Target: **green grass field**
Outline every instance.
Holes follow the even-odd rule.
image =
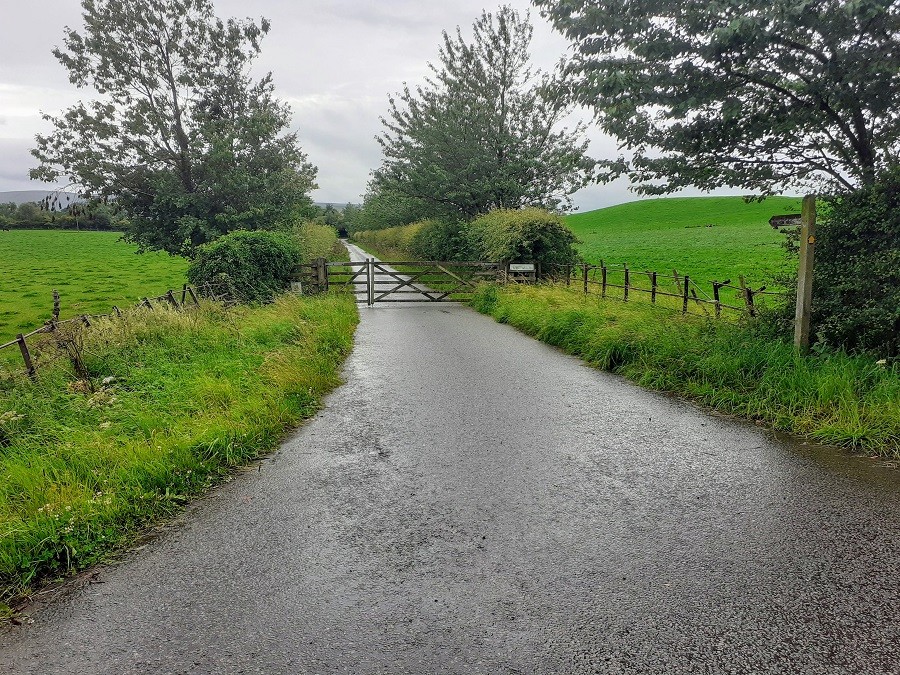
[[[33,231],[17,230],[0,232],[0,269],[4,270],[0,282],[0,344],[14,338],[17,333],[30,331],[51,317],[53,288],[61,294],[61,318],[83,314],[107,312],[113,304],[125,307],[137,302],[140,297],[160,295],[170,288],[180,288],[185,280],[186,260],[161,253],[135,254],[135,247],[120,240],[121,234],[112,232]]]
[[[578,248],[588,262],[627,263],[634,270],[649,270],[671,275],[673,268],[699,282],[729,279],[736,283],[739,275],[744,275],[751,286],[758,287],[766,283],[785,262],[783,248],[784,234],[772,228],[767,221],[774,214],[800,213],[801,198],[771,197],[760,203],[745,203],[741,197],[700,197],[696,198],[669,198],[637,201],[567,217],[566,222],[582,242]]]

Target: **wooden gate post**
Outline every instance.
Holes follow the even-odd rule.
[[[808,195],[803,198],[801,217],[800,244],[800,260],[798,276],[797,299],[795,318],[795,329],[794,342],[795,346],[802,351],[808,350],[810,339],[810,333],[815,235],[816,223],[816,195]]]
[[[321,292],[321,290],[328,291],[327,260],[323,257],[315,259],[315,264],[317,283]]]
[[[690,279],[689,275],[685,275],[683,279],[683,298],[682,313],[687,315],[688,309],[688,303],[689,293]]]
[[[627,302],[629,297],[630,279],[630,271],[628,267],[627,263],[624,263],[624,285],[623,283],[624,288],[623,301]]]
[[[589,269],[587,263],[583,263],[582,267],[583,281],[583,290],[584,294],[588,294],[589,290],[588,283],[588,273]]]
[[[375,283],[374,262],[374,258],[367,258],[367,306],[372,307],[375,301],[375,288],[374,290]]]

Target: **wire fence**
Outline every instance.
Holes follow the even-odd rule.
[[[581,290],[585,294],[597,294],[604,298],[613,298],[626,302],[633,301],[646,302],[685,314],[694,313],[718,318],[727,312],[753,316],[757,315],[761,300],[768,298],[787,298],[789,294],[783,291],[769,291],[766,286],[754,288],[747,284],[743,276],[738,276],[736,284],[731,278],[706,282],[700,282],[673,269],[671,274],[629,268],[628,263],[601,265],[541,265],[540,275],[542,279]]]
[[[94,322],[110,318],[123,318],[126,314],[133,315],[137,311],[151,312],[162,306],[180,311],[199,306],[201,298],[229,306],[237,303],[230,282],[224,280],[218,283],[212,283],[195,286],[184,284],[179,294],[172,288],[162,295],[144,297],[135,305],[125,308],[113,305],[108,313],[82,314],[66,319],[60,319],[60,296],[57,290],[53,290],[53,307],[51,317],[41,326],[27,333],[20,333],[12,340],[0,344],[0,352],[17,349],[24,365],[24,374],[34,380],[37,376],[37,363],[29,342],[43,336],[45,341],[49,340],[58,356],[68,356],[78,376],[86,379],[87,371],[81,358],[83,331],[91,328]]]

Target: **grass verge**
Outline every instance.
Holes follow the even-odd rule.
[[[90,565],[112,550],[127,544],[139,529],[178,510],[188,499],[205,491],[235,467],[274,448],[284,433],[315,412],[323,395],[339,383],[339,368],[351,349],[357,314],[352,298],[338,294],[309,298],[285,296],[269,306],[225,309],[212,304],[184,313],[163,310],[130,312],[123,319],[97,322],[84,336],[84,358],[91,375],[90,385],[73,379],[61,362],[41,369],[36,384],[20,377],[0,379],[0,613],[9,612],[9,601],[28,592],[40,580]]]
[[[556,287],[482,286],[471,303],[477,310],[584,360],[592,366],[620,374],[646,387],[682,395],[724,412],[760,421],[773,428],[827,443],[900,458],[900,365],[884,366],[867,357],[834,352],[800,356],[789,343],[769,340],[745,326],[691,316],[686,317],[646,305],[599,299]]]

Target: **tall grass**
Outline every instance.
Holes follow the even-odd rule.
[[[827,443],[900,457],[900,365],[882,366],[872,358],[830,351],[802,357],[790,344],[772,340],[744,325],[677,314],[643,304],[604,300],[555,287],[481,287],[473,301],[475,308],[536,338],[576,355],[595,367],[619,373],[644,386],[683,395],[727,413],[761,421],[775,428]]]
[[[212,305],[184,313],[162,310],[129,313],[124,319],[99,322],[84,336],[85,361],[91,375],[90,382],[75,381],[61,362],[43,369],[36,384],[20,377],[0,379],[0,605],[25,592],[39,579],[84,567],[125,542],[145,523],[173,512],[192,496],[201,493],[234,467],[273,448],[285,431],[315,412],[323,394],[339,383],[339,367],[351,348],[357,316],[352,298],[331,295],[313,298],[283,297],[269,306],[226,309]]]
[[[415,256],[412,251],[414,238],[425,226],[425,221],[378,230],[369,230],[357,231],[352,238],[367,250],[376,254],[384,260],[397,261],[408,260]]]
[[[306,221],[293,227],[293,235],[299,249],[302,263],[307,264],[318,258],[326,258],[330,260],[349,260],[346,248],[341,244],[335,228],[324,224]]]

